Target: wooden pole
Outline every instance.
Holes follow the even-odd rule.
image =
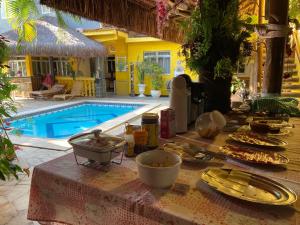
[[[282,82],[284,63],[284,57],[285,49],[286,37],[275,37],[273,38],[268,38],[266,41],[267,50],[267,54],[263,84],[263,96],[270,95],[281,95]],[[269,24],[288,25],[288,16],[289,0],[270,0],[270,13]]]
[[[263,69],[263,47],[262,43],[258,43],[257,50],[257,88],[257,92],[260,92],[261,90],[262,85]],[[263,22],[263,13],[265,6],[264,8],[265,1],[263,0],[259,0],[259,4],[258,19],[258,24],[262,24]]]

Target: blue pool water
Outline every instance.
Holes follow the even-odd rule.
[[[125,114],[134,110],[142,106],[141,105],[127,104],[117,104],[95,103],[84,103],[58,109],[55,109],[49,112],[40,113],[15,120],[11,121],[11,126],[15,129],[11,132],[19,133],[22,135],[44,138],[52,138],[59,139],[66,138],[73,135],[81,132],[85,130],[96,126],[104,122]]]

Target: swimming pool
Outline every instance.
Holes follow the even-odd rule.
[[[67,138],[73,135],[94,127],[135,110],[143,106],[142,104],[126,104],[110,103],[88,102],[80,103],[45,111],[38,112],[30,115],[26,115],[11,121],[11,127],[14,127],[12,133],[19,133],[22,135],[33,137],[61,139]]]

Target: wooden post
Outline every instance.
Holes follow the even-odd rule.
[[[281,93],[283,72],[284,66],[284,59],[285,49],[286,37],[275,37],[273,38],[268,38],[266,41],[267,50],[267,54],[264,77],[263,82],[263,95],[280,95]],[[288,25],[288,16],[289,0],[270,0],[270,13],[269,24]]]
[[[257,90],[255,91],[260,92],[261,90],[262,85],[263,69],[263,48],[262,43],[258,43],[257,50],[257,87],[256,85]],[[258,24],[262,24],[263,22],[263,12],[265,8],[265,1],[263,0],[259,0],[259,4],[258,19]]]

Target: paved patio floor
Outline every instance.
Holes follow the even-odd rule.
[[[39,223],[27,220],[27,214],[31,177],[21,174],[19,180],[11,180],[7,182],[0,181],[0,225],[35,225]],[[28,147],[22,147],[20,151],[17,152],[18,157],[27,164],[32,172],[35,166],[72,152],[72,150],[59,151],[36,148]],[[18,112],[24,112],[30,110],[42,108],[51,105],[53,106],[61,104],[66,102],[40,100],[24,99],[16,99],[18,106]],[[133,97],[135,98],[127,97],[111,97],[109,98],[102,98],[96,100],[107,100],[116,101],[160,103],[160,106],[152,110],[152,112],[158,112],[162,109],[168,107],[168,98],[153,99],[149,97],[143,98]],[[124,125],[109,131],[110,134],[120,134],[124,129]],[[141,119],[136,119],[130,122],[134,124],[139,124]],[[78,98],[77,98],[71,101],[78,101]],[[88,98],[89,100],[93,100],[92,98]]]

